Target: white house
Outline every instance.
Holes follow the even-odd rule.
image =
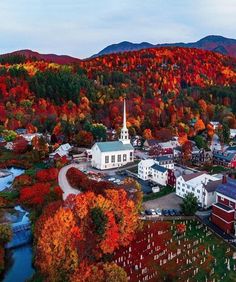
[[[92,166],[96,168],[101,170],[110,169],[118,167],[123,166],[130,162],[133,162],[134,156],[134,149],[130,142],[128,131],[126,124],[126,103],[124,99],[123,126],[120,137],[119,141],[100,142],[96,142],[91,148],[92,158],[91,162]]]
[[[196,172],[198,173],[193,173],[179,176],[177,179],[176,184],[176,194],[181,197],[183,197],[188,193],[192,193],[196,196],[201,207],[206,208],[210,207],[212,204],[216,202],[216,195],[215,190],[220,180],[219,179],[204,172]]]
[[[155,164],[150,167],[150,174],[149,179],[154,182],[163,186],[165,186],[167,184],[168,174],[168,169],[155,163]]]
[[[219,127],[220,123],[216,121],[210,121],[210,123],[213,127],[214,131],[215,130]]]
[[[148,159],[140,161],[138,165],[138,177],[143,180],[149,180],[158,184],[161,185],[165,186],[167,184],[168,176],[168,169],[174,169],[174,164],[172,159],[166,156],[161,156],[154,159]]]
[[[49,157],[52,158],[53,158],[57,155],[61,157],[66,156],[68,156],[69,152],[72,147],[69,143],[65,143],[67,144],[63,144],[56,149],[53,153],[51,153]]]
[[[174,165],[173,158],[172,158],[168,156],[162,155],[164,156],[160,156],[156,157],[155,163],[159,165],[160,166],[164,167],[168,169],[174,169]]]
[[[144,160],[141,160],[138,165],[138,177],[143,180],[148,180],[149,178],[150,170],[151,166],[155,164],[155,161],[152,159],[148,159]]]
[[[4,147],[8,150],[13,150],[13,142],[7,142],[7,143]]]
[[[179,140],[169,140],[171,141],[164,142],[160,142],[158,145],[163,149],[173,149],[179,146],[180,145],[178,141]]]
[[[25,139],[26,139],[27,142],[31,143],[34,137],[40,137],[43,135],[40,133],[30,133],[26,134],[20,134],[20,136],[21,136]]]
[[[230,138],[233,139],[236,135],[236,129],[230,129]]]

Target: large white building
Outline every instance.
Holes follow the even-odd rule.
[[[155,159],[148,159],[140,161],[138,165],[138,177],[143,180],[149,180],[156,183],[164,186],[167,184],[168,176],[168,169],[173,170],[174,166],[173,159],[167,156],[160,156]]]
[[[151,174],[150,170],[151,166],[153,166],[155,163],[154,159],[148,159],[144,160],[141,160],[138,165],[138,177],[143,180],[148,180],[149,178],[150,172]]]
[[[196,172],[198,173],[193,173],[179,176],[177,179],[176,184],[176,194],[181,197],[186,197],[184,196],[188,193],[193,193],[197,198],[199,203],[203,208],[207,208],[211,206],[216,202],[216,193],[215,191],[217,186],[221,180],[204,172]]]
[[[134,149],[130,142],[128,131],[126,124],[126,103],[124,99],[123,127],[121,132],[119,141],[101,142],[97,142],[93,145],[91,149],[92,159],[91,163],[93,167],[101,170],[110,169],[118,167],[123,166],[130,162],[133,162],[134,156]]]

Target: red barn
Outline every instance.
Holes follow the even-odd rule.
[[[234,233],[235,231],[235,226],[236,220],[235,222],[236,200],[236,180],[229,178],[223,177],[223,180],[221,184],[217,187],[216,192],[216,202],[212,207],[212,222],[221,228],[224,232],[229,233]]]

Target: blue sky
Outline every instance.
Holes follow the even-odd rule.
[[[104,48],[108,45],[125,40],[135,42],[147,41],[153,43],[180,42],[188,42],[195,41],[209,34],[217,34],[236,39],[236,0],[121,0],[43,0],[0,0],[0,53],[8,52],[21,49],[30,49],[45,53],[67,54],[81,58],[88,57]]]

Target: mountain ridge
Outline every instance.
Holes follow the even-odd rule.
[[[127,41],[122,41],[122,42],[109,45],[97,53],[88,58],[82,59],[67,55],[47,54],[42,54],[36,51],[31,50],[27,49],[18,50],[0,55],[0,58],[5,57],[11,55],[23,55],[27,58],[35,58],[38,60],[44,60],[47,62],[53,62],[59,64],[65,64],[78,63],[85,60],[115,53],[121,53],[131,51],[136,51],[144,49],[166,47],[177,47],[194,48],[206,50],[215,52],[234,57],[236,57],[236,39],[227,38],[219,35],[209,35],[195,42],[186,43],[182,42],[172,43],[152,44],[148,42],[135,43]]]
[[[136,51],[147,48],[170,47],[179,47],[194,48],[212,51],[235,57],[236,57],[236,39],[228,38],[218,35],[208,35],[195,42],[184,43],[184,42],[171,43],[153,44],[147,42],[135,43],[127,41],[123,41],[119,43],[109,45],[96,54],[91,57],[96,57],[109,54],[116,53],[120,53],[128,51]]]
[[[21,49],[23,50],[19,50],[11,52],[5,54],[1,54],[0,57],[5,57],[11,55],[22,55],[26,57],[27,58],[35,58],[38,60],[44,60],[47,62],[52,62],[60,64],[68,64],[80,62],[82,61],[78,58],[66,55],[48,54],[42,54],[36,51],[35,51],[28,49]]]

